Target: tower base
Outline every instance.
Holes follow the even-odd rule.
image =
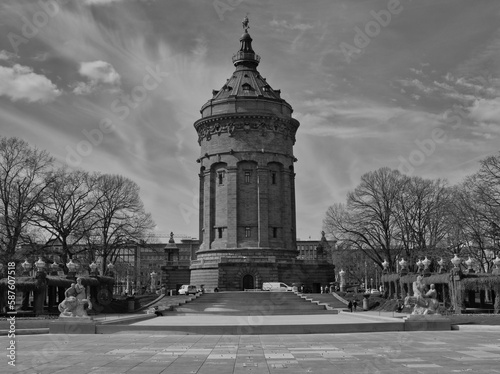
[[[281,261],[272,256],[260,258],[242,257],[230,257],[213,258],[209,260],[201,259],[192,262],[190,283],[196,285],[204,285],[204,289],[208,292],[219,291],[237,291],[257,289],[262,289],[263,282],[282,282],[290,286],[298,286],[303,285],[314,292],[319,292],[321,286],[327,285],[335,280],[334,265],[324,262],[312,263],[294,259],[287,261]]]

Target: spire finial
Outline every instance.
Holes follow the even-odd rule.
[[[249,28],[249,24],[248,13],[247,14],[244,18],[242,22],[243,28],[245,32],[246,33],[247,33]]]

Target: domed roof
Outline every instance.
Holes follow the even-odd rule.
[[[281,90],[275,90],[267,83],[266,78],[262,77],[257,70],[260,60],[260,56],[253,51],[252,44],[252,39],[248,32],[248,19],[243,20],[244,33],[240,38],[240,50],[231,58],[236,69],[231,76],[221,88],[222,89],[212,91],[213,97],[201,109],[202,117],[210,116],[215,114],[232,113],[237,112],[236,108],[226,104],[230,101],[239,100],[238,111],[241,111],[244,100],[248,99],[253,101],[249,108],[255,108],[255,100],[267,102],[267,105],[258,105],[259,111],[270,112],[274,113],[279,112],[288,116],[292,113],[292,108],[286,101],[281,98]],[[284,111],[283,106],[287,107]]]

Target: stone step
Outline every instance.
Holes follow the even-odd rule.
[[[211,314],[216,313],[222,314],[245,315],[289,315],[333,313],[333,308],[328,309],[327,305],[316,302],[312,303],[303,299],[293,292],[257,292],[224,292],[205,294],[185,305],[174,307],[174,313],[198,313],[202,314],[207,313]]]

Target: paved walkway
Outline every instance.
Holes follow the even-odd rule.
[[[448,331],[444,332],[400,332],[344,334],[286,335],[159,335],[137,334],[89,335],[30,335],[16,337],[16,368],[7,365],[5,350],[0,359],[1,373],[73,374],[102,373],[181,374],[258,374],[285,373],[289,374],[316,373],[356,374],[397,373],[456,373],[471,372],[475,374],[500,373],[500,336],[497,332],[475,331]],[[0,345],[5,348],[9,344],[7,336],[1,336]]]

